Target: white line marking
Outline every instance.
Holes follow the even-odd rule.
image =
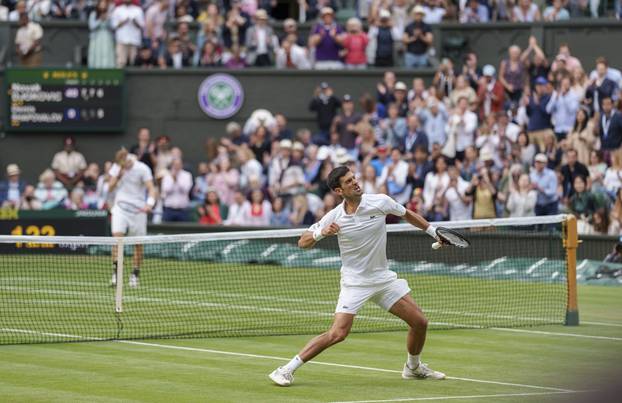
[[[580,393],[583,391],[553,391],[549,392],[514,393],[482,395],[452,396],[431,397],[411,398],[402,398],[379,400],[370,400],[348,401],[330,402],[333,403],[372,403],[395,402],[427,401],[440,400],[469,399],[492,398],[508,397],[531,396],[553,395],[560,394]]]
[[[601,322],[587,321],[581,320],[580,323],[583,324],[594,325],[598,326],[617,327],[622,327],[622,324],[618,323],[605,322]]]
[[[531,330],[520,329],[502,328],[492,327],[488,329],[499,331],[511,332],[542,335],[557,336],[569,337],[584,338],[602,340],[622,341],[622,338],[618,337],[599,336],[593,335],[587,335],[571,333],[554,332]]]
[[[118,343],[130,344],[169,349],[180,350],[218,354],[236,356],[267,359],[285,361],[289,360],[288,358],[262,355],[251,354],[208,349],[153,343],[123,340],[117,340]],[[471,382],[492,384],[539,389],[561,392],[571,392],[570,390],[558,388],[533,385],[483,380],[448,376],[447,379]],[[354,369],[358,369],[370,371],[401,374],[402,371],[354,365],[333,363],[320,361],[309,361],[310,364],[329,366]]]
[[[190,347],[164,344],[143,342],[127,340],[111,340],[118,343],[177,350],[209,353],[216,354],[234,356],[266,359],[283,361],[287,361],[288,358],[264,355],[234,352],[219,350]],[[479,383],[483,383],[528,388],[545,390],[568,393],[573,392],[571,390],[553,387],[495,381],[467,378],[448,376],[447,379]],[[44,332],[21,329],[0,328],[0,331],[43,335],[72,338],[97,341],[105,341],[105,339],[75,335]],[[311,364],[338,367],[388,373],[396,373],[401,374],[401,371],[371,367],[334,363],[319,361],[310,361]]]

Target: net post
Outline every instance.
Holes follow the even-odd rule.
[[[119,237],[117,245],[117,277],[115,297],[115,313],[122,313],[123,286],[124,280],[123,270],[124,264],[124,249],[123,238]]]
[[[563,245],[566,251],[567,276],[567,301],[565,321],[565,326],[575,326],[579,325],[578,299],[577,294],[576,265],[576,252],[579,242],[577,228],[577,218],[573,215],[567,215],[563,223]]]

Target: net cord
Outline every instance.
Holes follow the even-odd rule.
[[[273,239],[295,237],[302,235],[308,229],[304,228],[297,228],[293,229],[257,230],[213,233],[202,233],[167,235],[158,235],[134,237],[123,237],[123,245],[137,245],[188,242],[199,242],[225,240]],[[500,226],[530,226],[561,223],[567,219],[567,214],[531,217],[453,221],[434,222],[434,226],[443,226],[449,228],[476,228]],[[112,237],[64,236],[22,236],[0,235],[0,243],[12,243],[23,242],[76,245],[118,245],[118,240]],[[387,226],[387,232],[392,233],[419,231],[419,229],[409,224],[393,224]]]

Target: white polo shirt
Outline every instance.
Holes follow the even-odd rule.
[[[308,230],[312,232],[319,228],[325,228],[334,222],[341,228],[337,235],[342,263],[341,272],[341,284],[347,286],[366,286],[380,284],[396,279],[397,274],[387,269],[386,244],[387,238],[385,216],[389,214],[403,216],[407,213],[405,208],[387,195],[381,194],[363,194],[361,201],[355,213],[350,215],[346,214],[344,202],[339,205],[329,212],[317,223],[311,226]]]
[[[124,172],[118,183],[115,199],[115,207],[119,207],[123,210],[127,211],[138,210],[144,208],[146,204],[146,195],[147,191],[146,182],[153,180],[151,172],[147,165],[139,161],[135,161],[130,169]]]

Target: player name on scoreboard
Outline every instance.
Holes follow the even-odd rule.
[[[123,70],[102,69],[7,69],[6,74],[7,116],[5,127],[10,131],[123,131],[125,123],[125,83]]]

